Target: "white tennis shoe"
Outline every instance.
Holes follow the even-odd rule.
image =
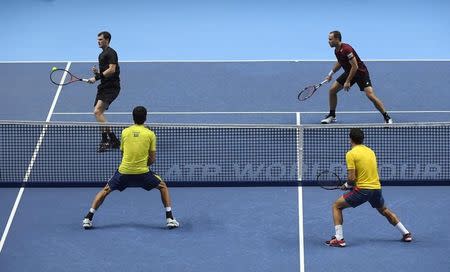
[[[174,219],[168,218],[166,219],[167,223],[167,227],[170,229],[177,228],[179,227],[179,222],[178,222]]]
[[[331,115],[328,115],[324,118],[326,119],[321,120],[321,124],[330,124],[336,122],[336,117]]]
[[[82,224],[84,229],[88,229],[92,228],[93,224],[92,225],[92,220],[91,220],[88,218],[84,218]]]

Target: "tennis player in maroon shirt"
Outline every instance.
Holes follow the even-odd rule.
[[[329,90],[329,97],[330,113],[320,122],[323,124],[329,124],[335,122],[336,120],[337,93],[343,89],[348,91],[355,82],[359,87],[361,92],[363,91],[376,108],[383,116],[386,123],[391,124],[394,122],[393,121],[386,111],[380,99],[376,97],[373,89],[368,70],[364,63],[363,63],[354,49],[348,44],[342,42],[342,37],[340,31],[333,31],[329,33],[328,40],[330,47],[334,47],[337,61],[332,69],[326,78],[328,81],[332,81],[332,75],[342,67],[344,69],[344,73],[338,77]]]

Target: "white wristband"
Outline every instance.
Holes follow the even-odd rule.
[[[334,73],[332,69],[328,74],[328,76],[332,76]]]

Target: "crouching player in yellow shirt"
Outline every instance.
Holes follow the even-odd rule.
[[[118,169],[105,186],[95,197],[88,213],[85,217],[82,223],[84,228],[88,229],[92,228],[93,215],[110,193],[115,190],[123,191],[129,186],[137,186],[149,191],[155,187],[160,191],[162,202],[165,208],[166,214],[166,224],[168,228],[176,228],[180,224],[173,218],[171,207],[171,201],[168,188],[165,182],[156,174],[149,170],[149,166],[156,161],[156,138],[155,133],[144,126],[144,122],[146,121],[147,111],[143,106],[134,107],[133,114],[133,119],[135,124],[127,128],[122,131],[121,140],[122,161]]]
[[[378,174],[376,154],[368,147],[363,145],[364,135],[363,130],[356,128],[350,129],[350,136],[351,150],[347,152],[346,157],[348,176],[348,181],[342,187],[344,190],[353,186],[352,190],[337,199],[332,207],[335,230],[335,236],[330,240],[325,242],[327,245],[335,247],[344,247],[346,245],[343,234],[343,217],[342,210],[349,207],[356,207],[368,201],[374,209],[375,208],[382,215],[394,226],[400,231],[403,236],[401,240],[405,242],[412,242],[412,235],[403,225],[395,214],[389,209],[385,205]]]

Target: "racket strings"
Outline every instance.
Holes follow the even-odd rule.
[[[299,97],[299,100],[304,100],[308,98],[314,93],[315,89],[315,87],[313,86],[308,86],[310,87],[306,87],[303,91],[300,92],[298,99]]]
[[[337,174],[333,172],[325,171],[323,172],[321,172],[317,177],[317,181],[318,185],[325,189],[336,189],[340,187],[343,183]]]
[[[69,72],[63,69],[59,69],[52,72],[50,78],[51,76],[51,80],[54,84],[61,85],[65,85],[75,81],[76,81],[80,80],[75,76],[73,75]]]

